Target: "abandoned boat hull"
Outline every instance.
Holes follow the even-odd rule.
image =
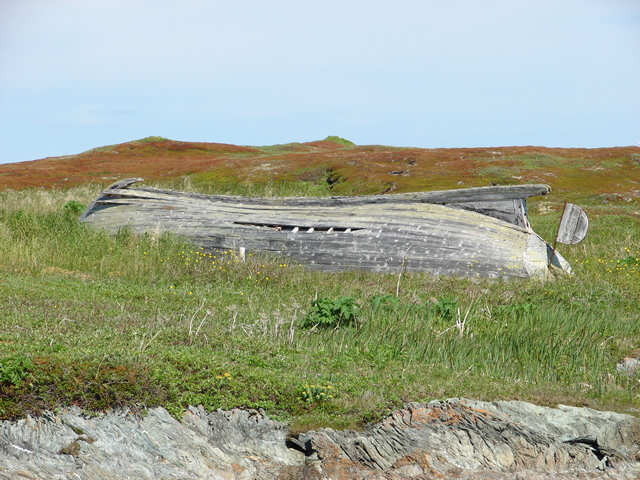
[[[83,213],[80,220],[113,233],[126,226],[137,232],[173,232],[208,250],[228,250],[274,253],[284,255],[310,268],[329,272],[360,270],[377,272],[426,271],[442,275],[472,277],[522,277],[545,276],[552,249],[529,227],[523,198],[498,198],[479,201],[465,189],[463,195],[449,197],[448,204],[428,203],[418,193],[369,197],[352,197],[280,199],[210,196],[148,188],[130,188],[138,179],[127,179],[106,189]],[[557,269],[570,270],[569,265],[560,255],[553,259]],[[488,215],[487,211],[497,212],[498,219]],[[442,202],[442,195],[431,197]],[[506,215],[510,221],[499,219]]]

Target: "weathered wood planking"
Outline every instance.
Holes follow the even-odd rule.
[[[529,228],[525,199],[530,196],[549,193],[549,186],[543,185],[474,188],[462,190],[376,196],[313,198],[276,198],[213,196],[148,188],[129,187],[142,179],[127,179],[110,186],[89,205],[80,220],[115,233],[125,225],[137,231],[167,231],[182,235],[208,250],[227,249],[267,252],[283,254],[304,265],[324,271],[341,271],[352,269],[381,272],[424,271],[455,276],[504,277],[523,277],[546,275],[551,248]],[[571,269],[563,257],[557,256],[553,265],[564,270]]]
[[[579,243],[585,238],[589,224],[587,214],[578,206],[571,203],[565,202],[565,206],[558,231],[557,241],[565,244],[572,245]]]

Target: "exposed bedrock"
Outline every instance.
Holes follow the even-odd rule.
[[[161,408],[151,409],[144,417],[118,412],[88,416],[75,409],[0,424],[0,478],[163,479],[417,479],[453,478],[470,479],[581,479],[595,478],[628,479],[640,478],[640,419],[628,415],[571,407],[545,408],[522,402],[483,402],[453,399],[429,404],[409,404],[362,432],[321,429],[289,438],[286,424],[272,420],[259,411],[236,410],[207,413],[201,408],[192,407],[179,422]]]

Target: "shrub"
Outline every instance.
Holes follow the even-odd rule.
[[[66,214],[72,214],[76,215],[81,213],[82,212],[86,209],[86,205],[83,204],[75,200],[69,200],[63,207],[63,212]]]
[[[357,314],[359,307],[353,297],[346,297],[342,296],[334,299],[326,298],[318,298],[312,302],[311,309],[306,316],[302,319],[301,328],[312,328],[317,325],[320,328],[336,328],[342,325],[355,325],[357,321]]]
[[[333,385],[310,385],[306,384],[301,393],[298,397],[301,403],[308,405],[313,405],[317,403],[322,403],[329,400],[333,399]]]
[[[19,386],[22,380],[28,375],[33,367],[31,360],[26,356],[18,354],[0,359],[0,384],[10,384],[15,386]]]

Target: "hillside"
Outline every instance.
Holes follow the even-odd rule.
[[[467,149],[429,149],[359,146],[334,136],[317,142],[259,147],[179,142],[153,137],[69,156],[0,166],[0,311],[0,413],[0,421],[74,406],[93,412],[119,408],[137,412],[160,406],[179,419],[190,406],[202,405],[205,410],[252,408],[288,421],[294,433],[327,426],[336,429],[363,427],[410,402],[463,397],[478,400],[519,400],[550,406],[560,403],[637,415],[640,407],[640,204],[640,148],[552,149],[537,147],[506,147]],[[526,203],[533,228],[546,241],[554,239],[564,198],[584,206],[591,225],[586,239],[577,246],[561,245],[558,249],[571,265],[574,273],[548,282],[459,278],[407,272],[395,275],[351,271],[328,274],[309,270],[285,258],[250,254],[242,261],[233,250],[207,251],[162,231],[138,236],[124,228],[114,236],[76,220],[84,206],[94,199],[102,186],[132,175],[146,178],[145,185],[247,195],[338,195],[408,191],[529,182],[550,184],[554,192]]]
[[[258,147],[238,146],[218,143],[182,142],[155,137],[93,149],[76,155],[49,158],[0,166],[0,190],[23,189],[29,187],[58,188],[90,183],[105,185],[124,177],[139,176],[148,181],[170,184],[179,178],[188,176],[191,184],[197,186],[248,183],[259,185],[274,182],[303,182],[317,184],[325,182],[332,195],[416,191],[492,184],[547,183],[559,195],[570,193],[573,199],[592,203],[609,202],[636,203],[640,198],[640,147],[627,147],[588,149],[581,148],[511,147],[430,149],[377,146],[359,146],[338,137],[330,137],[321,141]]]

